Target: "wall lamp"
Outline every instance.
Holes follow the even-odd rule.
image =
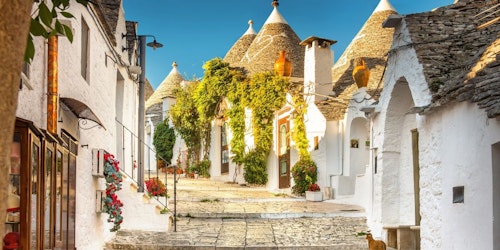
[[[150,42],[146,44],[148,46],[153,48],[153,50],[156,50],[158,48],[164,47],[162,46],[164,45],[158,42],[157,43],[155,36],[151,35],[141,35],[135,36],[137,35],[122,34],[122,39],[126,37],[132,37],[137,40],[138,39],[140,39],[140,37],[153,37],[153,42]],[[122,52],[126,50],[133,49],[133,48],[126,47],[122,47]]]

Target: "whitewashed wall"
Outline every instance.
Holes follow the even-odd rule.
[[[63,122],[58,122],[58,133],[63,129],[79,140],[76,174],[76,248],[81,249],[102,249],[105,241],[114,235],[108,231],[112,224],[106,222],[107,214],[99,214],[95,212],[95,191],[105,189],[105,184],[102,178],[93,177],[91,173],[91,148],[101,148],[116,154],[116,124],[115,119],[116,109],[121,107],[123,114],[123,122],[130,128],[135,128],[137,95],[135,83],[129,79],[125,68],[106,58],[106,54],[111,55],[110,51],[111,47],[105,40],[103,31],[98,25],[94,15],[86,8],[74,3],[69,10],[76,18],[70,20],[75,39],[71,44],[67,38],[59,37],[59,50],[58,64],[59,75],[58,86],[59,96],[72,98],[87,104],[102,122],[105,128],[100,127],[91,121],[77,123],[77,118],[68,110],[59,106],[59,116]],[[30,80],[33,90],[24,89],[20,92],[17,116],[34,122],[35,126],[46,130],[47,49],[45,40],[35,38],[36,55],[31,65]],[[90,76],[87,82],[80,74],[81,35],[82,17],[90,28],[89,44],[90,48]],[[121,9],[117,29],[117,42],[116,51],[122,54],[121,47],[126,43],[121,38],[121,33],[126,33],[123,13]],[[117,104],[115,100],[117,79],[117,74],[121,74],[123,78],[123,89],[122,104]],[[80,147],[87,144],[89,147]]]
[[[414,210],[408,208],[413,206],[411,201],[414,194],[412,190],[413,175],[410,171],[411,165],[411,141],[407,138],[411,138],[410,130],[419,127],[422,117],[415,114],[405,114],[412,106],[424,106],[430,103],[430,96],[425,79],[422,73],[422,67],[418,61],[414,49],[403,49],[391,54],[384,78],[384,87],[373,120],[372,144],[374,157],[377,157],[377,171],[374,175],[372,196],[373,202],[372,216],[368,218],[369,225],[376,236],[383,234],[382,227],[388,224],[414,224]],[[392,47],[398,47],[411,41],[405,29],[400,27],[395,29],[395,37]]]
[[[485,111],[474,104],[465,102],[460,104],[446,106],[438,112],[426,115],[421,128],[421,173],[422,249],[495,249],[499,246],[493,246],[493,202],[492,197],[500,195],[493,192],[493,184],[492,145],[500,141],[500,120],[487,118]],[[453,197],[452,189],[456,186],[464,186],[464,203],[452,203]]]
[[[493,192],[493,155],[492,145],[500,141],[500,120],[487,118],[486,112],[470,102],[451,103],[430,113],[419,114],[405,113],[413,106],[424,106],[430,104],[430,94],[415,52],[411,47],[397,50],[390,56],[385,78],[384,88],[378,108],[381,112],[374,119],[374,145],[378,159],[378,172],[374,177],[373,214],[367,219],[374,234],[383,234],[382,226],[388,224],[406,224],[414,221],[411,198],[412,187],[407,183],[413,180],[403,174],[410,172],[411,162],[411,143],[406,133],[413,128],[419,129],[420,186],[421,249],[495,249],[493,242],[493,196],[498,194]],[[394,48],[411,41],[407,35],[406,25],[403,20],[402,26],[396,29]],[[465,186],[465,202],[453,204],[452,199],[452,189],[456,186]]]

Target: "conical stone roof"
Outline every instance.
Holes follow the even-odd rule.
[[[169,97],[174,97],[173,91],[184,79],[177,69],[177,65],[175,61],[172,65],[172,69],[156,90],[146,102],[146,109],[158,103],[162,103],[164,98]]]
[[[304,59],[305,48],[299,44],[301,41],[300,39],[279,12],[277,1],[273,2],[274,9],[249,47],[241,61],[241,65],[247,70],[250,75],[259,72],[270,71],[274,70],[274,64],[279,56],[279,51],[285,50],[287,54],[287,58],[291,61],[293,66],[292,73],[292,77],[303,77]]]
[[[241,62],[241,60],[245,54],[251,44],[257,35],[257,34],[253,28],[253,21],[249,19],[248,25],[249,23],[249,26],[247,30],[236,42],[227,53],[224,58],[223,60],[229,63],[230,65],[235,67],[240,66]]]
[[[325,101],[317,106],[323,107],[322,113],[329,119],[340,119],[344,115],[348,100],[351,99],[353,93],[358,90],[352,75],[354,60],[359,57],[363,57],[370,71],[370,77],[368,82],[367,91],[370,94],[377,94],[382,90],[383,84],[381,80],[387,58],[387,53],[390,49],[393,39],[394,29],[390,28],[383,28],[382,23],[387,19],[389,15],[397,13],[388,0],[381,0],[371,15],[332,68],[332,77],[333,87],[332,89],[334,96],[345,102],[332,104]]]

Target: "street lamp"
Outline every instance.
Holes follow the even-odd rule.
[[[138,35],[137,37],[139,41],[139,50],[141,73],[139,79],[139,93],[138,126],[138,151],[139,149],[138,156],[139,161],[138,168],[138,192],[144,192],[144,148],[145,118],[145,90],[146,68],[146,45],[154,49],[163,47],[162,44],[157,42],[155,37],[151,35]],[[153,37],[154,41],[146,44],[146,37]]]

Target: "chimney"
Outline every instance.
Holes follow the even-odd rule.
[[[331,49],[332,44],[336,43],[336,41],[317,37],[310,37],[300,43],[301,45],[306,47],[305,50],[304,75],[304,94],[310,97],[308,100],[314,102],[315,98],[315,93],[327,96],[331,89],[332,75],[331,70],[333,62],[333,52]]]

